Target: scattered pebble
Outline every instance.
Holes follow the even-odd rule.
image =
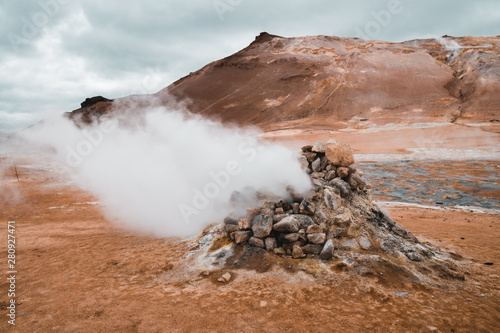
[[[466,301],[468,302],[472,302],[472,299],[471,298],[467,298]]]
[[[228,271],[227,273],[223,274],[221,278],[218,279],[219,282],[221,282],[225,283],[230,281],[232,276]]]
[[[493,266],[493,262],[486,262],[483,264],[491,266],[492,264]]]
[[[261,301],[260,303],[260,307],[266,307],[267,305],[267,301]]]
[[[408,298],[409,296],[410,295],[406,292],[394,292],[395,295],[399,297]]]

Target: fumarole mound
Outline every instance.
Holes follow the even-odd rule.
[[[357,269],[361,273],[383,271],[388,265],[423,281],[432,276],[463,279],[464,275],[460,270],[454,255],[442,252],[428,243],[423,243],[388,216],[371,200],[372,187],[364,181],[360,172],[353,168],[354,158],[350,146],[332,140],[326,143],[318,142],[302,148],[300,161],[305,171],[310,175],[315,190],[310,194],[302,197],[289,188],[290,197],[264,201],[261,207],[247,210],[246,216],[228,216],[224,221],[225,232],[236,247],[265,251],[286,258],[335,264]]]

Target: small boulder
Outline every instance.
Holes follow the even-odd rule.
[[[299,214],[300,212],[300,204],[298,203],[293,203],[292,206],[293,214]]]
[[[280,255],[286,255],[287,251],[286,253],[286,250],[281,247],[277,248],[276,247],[273,251],[275,254]]]
[[[228,272],[224,274],[218,279],[219,282],[226,283],[230,281],[232,277],[232,275]]]
[[[323,232],[323,230],[320,225],[314,224],[316,225],[311,225],[307,227],[306,233],[308,234],[321,233]]]
[[[280,222],[280,221],[289,216],[289,214],[278,214],[273,216],[273,222],[276,223]]]
[[[320,153],[325,153],[325,144],[323,142],[317,141],[315,142],[314,142],[311,148],[312,153],[313,152]]]
[[[225,229],[228,235],[229,234],[230,234],[239,230],[238,225],[230,224],[226,225],[225,224]]]
[[[305,152],[304,154],[303,152],[303,156],[307,159],[307,161],[310,163],[314,161],[316,159],[317,155],[316,153],[310,152]]]
[[[332,258],[334,253],[334,245],[332,240],[330,238],[324,245],[320,253],[320,259],[324,260],[328,260]]]
[[[265,244],[263,239],[255,237],[251,237],[248,242],[251,246],[262,248],[265,248]]]
[[[298,232],[299,238],[300,241],[305,243],[306,241],[307,243],[307,235],[305,230],[304,229],[300,229]]]
[[[277,246],[276,239],[273,237],[269,237],[265,239],[265,246],[266,250],[271,251],[273,251]]]
[[[335,178],[329,182],[329,184],[333,189],[344,197],[351,195],[351,188],[349,184],[340,178]]]
[[[249,209],[248,208],[246,217],[249,221],[253,221],[255,217],[259,214],[260,214],[261,209],[260,208],[256,208],[254,209]]]
[[[244,218],[245,219],[240,219],[238,222],[238,226],[240,230],[250,230],[252,226],[250,221],[248,219]]]
[[[254,219],[252,223],[252,230],[254,234],[254,236],[260,238],[264,238],[268,236],[271,232],[273,227],[273,220],[271,217],[258,214]]]
[[[327,207],[328,208],[332,210],[336,210],[341,206],[342,202],[341,197],[337,194],[325,187],[324,192],[324,200]]]
[[[330,164],[336,166],[340,166],[345,167],[354,164],[354,158],[353,153],[351,148],[348,144],[344,144],[330,141],[325,145],[325,154]]]
[[[321,160],[320,158],[316,158],[311,164],[311,168],[313,172],[317,172],[321,171]]]
[[[273,226],[273,230],[277,231],[278,232],[293,233],[298,231],[299,229],[300,224],[298,220],[293,216],[289,216],[284,218]]]
[[[279,207],[275,209],[275,214],[276,214],[280,215],[285,213],[284,209],[281,207]]]
[[[298,158],[298,159],[302,169],[305,171],[309,173],[310,171],[309,167],[309,163],[306,157],[302,155]]]
[[[312,174],[311,172],[311,177],[315,179],[320,179],[325,177],[325,173],[321,172],[313,172]]]
[[[336,170],[335,169],[327,171],[324,177],[325,180],[329,181],[335,178],[336,176]]]
[[[237,225],[238,223],[238,219],[234,217],[230,216],[224,218],[224,224],[227,225]]]
[[[234,234],[234,240],[236,244],[240,244],[245,242],[249,240],[252,235],[252,232],[250,231],[236,231]]]
[[[311,151],[311,150],[313,146],[311,145],[307,145],[305,146],[304,146],[301,148],[302,152],[306,152]]]
[[[295,215],[291,215],[299,222],[299,225],[300,229],[305,229],[310,225],[316,224],[315,223],[309,216],[305,215],[297,214],[293,214]]]
[[[344,212],[344,213],[336,215],[333,219],[335,225],[347,227],[351,224],[351,220],[350,215],[346,212]]]
[[[343,179],[347,177],[349,174],[349,168],[345,167],[338,167],[336,170],[336,172],[337,176]]]
[[[312,215],[314,215],[314,213],[316,209],[315,204],[306,199],[304,199],[300,204],[299,208],[301,214]]]
[[[299,237],[299,234],[297,233],[291,233],[287,234],[281,234],[281,237],[282,241],[286,242],[291,243],[298,241]]]
[[[353,173],[348,176],[346,180],[352,189],[357,190],[362,190],[366,187],[366,183],[365,182],[358,173]]]
[[[323,248],[323,246],[319,244],[308,244],[304,246],[303,245],[302,249],[304,253],[309,254],[316,254],[314,255],[320,254]]]
[[[308,234],[307,237],[309,242],[315,244],[321,244],[325,243],[326,239],[326,234],[324,233],[316,233],[312,234]]]
[[[367,250],[371,247],[371,243],[367,237],[365,236],[361,236],[359,240],[359,245],[360,245],[362,249]]]
[[[300,246],[296,245],[294,245],[292,251],[292,257],[295,259],[304,258],[306,256],[303,252]]]

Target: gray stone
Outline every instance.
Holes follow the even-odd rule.
[[[275,214],[276,214],[280,215],[285,213],[284,209],[281,207],[279,207],[275,209]]]
[[[315,213],[314,217],[315,221],[319,224],[325,223],[327,222],[327,218],[325,213],[319,210]]]
[[[330,164],[328,164],[325,168],[326,171],[333,171],[331,170],[335,171],[336,168],[332,165]],[[328,163],[328,160],[327,161]]]
[[[274,208],[262,208],[261,210],[261,214],[265,216],[270,216],[270,217],[274,216],[274,210],[275,212]]]
[[[299,223],[300,230],[301,229],[305,229],[310,225],[316,224],[315,223],[309,216],[300,214],[293,214],[295,215],[290,215],[293,216]]]
[[[245,242],[249,240],[252,235],[252,232],[250,231],[237,231],[234,233],[234,237],[235,243],[240,244]]]
[[[320,170],[325,170],[328,165],[328,158],[327,160],[326,156],[322,156],[321,159]]]
[[[269,237],[265,239],[265,244],[266,250],[271,251],[273,251],[277,246],[276,239],[273,237]]]
[[[295,214],[299,214],[300,212],[300,204],[298,203],[293,203],[292,205],[293,213]]]
[[[323,142],[317,141],[315,142],[314,142],[311,148],[312,153],[313,152],[320,153],[325,153],[325,144]]]
[[[252,222],[256,216],[260,214],[261,209],[259,208],[254,208],[256,209],[251,209],[247,210],[247,213],[246,218],[250,221]]]
[[[319,172],[321,169],[321,160],[320,158],[316,158],[311,164],[311,168],[313,172]]]
[[[312,177],[310,178],[317,179],[321,179],[325,177],[325,173],[321,172],[313,172],[310,176]]]
[[[299,238],[299,234],[297,233],[290,233],[288,234],[282,234],[281,237],[284,242],[292,243],[297,241]]]
[[[347,196],[351,194],[351,190],[350,185],[346,182],[339,178],[335,178],[329,182],[329,185],[333,188],[344,197],[345,196]]]
[[[371,247],[371,243],[367,237],[365,236],[361,236],[359,240],[359,245],[360,245],[362,249],[367,250]]]
[[[286,255],[287,251],[286,253],[286,250],[281,247],[277,248],[273,250],[275,254],[280,255]]]
[[[225,224],[225,229],[228,234],[235,232],[239,230],[238,225],[231,224],[227,224],[226,226]]]
[[[336,176],[336,171],[335,169],[333,170],[327,171],[324,178],[325,180],[329,181],[335,178]]]
[[[327,185],[327,181],[321,178],[311,178],[313,185],[315,185],[316,189],[321,188]]]
[[[343,179],[347,177],[349,174],[349,168],[345,167],[338,167],[336,170],[336,172],[337,176]]]
[[[324,245],[320,253],[320,259],[324,260],[328,260],[332,258],[334,253],[334,245],[332,240],[330,238]]]
[[[289,214],[277,214],[279,215],[274,215],[273,218],[273,222],[276,223],[280,222],[280,221],[289,216]]]
[[[319,244],[308,244],[302,247],[302,251],[307,254],[316,254],[314,255],[320,254],[323,248],[323,246]]]
[[[264,240],[263,240],[260,238],[255,237],[251,237],[248,242],[249,242],[250,245],[255,247],[264,248],[265,246]]]
[[[272,218],[268,216],[264,216],[259,214],[254,219],[252,223],[252,230],[254,234],[254,236],[260,238],[264,238],[268,236],[271,232],[273,227],[273,222]]]
[[[241,230],[250,230],[252,226],[250,221],[248,219],[244,218],[245,219],[240,219],[238,222],[238,228]]]
[[[308,234],[307,237],[309,242],[315,244],[321,244],[325,243],[326,239],[326,234],[324,233],[316,233],[312,234]]]
[[[299,208],[301,214],[312,215],[314,214],[316,208],[314,204],[310,201],[306,199],[304,199],[300,204]]]
[[[278,232],[280,232],[293,233],[298,231],[300,225],[298,220],[293,215],[284,218],[273,226],[273,229]]]
[[[307,242],[307,238],[306,231],[304,229],[300,229],[298,232],[299,238],[299,240],[303,242]]]
[[[351,220],[350,216],[348,212],[344,212],[344,213],[337,215],[333,218],[334,224],[340,226],[348,227],[351,223]]]
[[[344,247],[348,249],[359,249],[359,246],[357,241],[355,240],[357,239],[349,239],[345,241],[344,240],[343,247]]]
[[[238,223],[238,219],[234,217],[230,216],[229,216],[225,218],[224,219],[224,224],[227,225],[237,225]]]
[[[311,150],[313,146],[311,145],[306,145],[301,148],[302,152],[306,152],[311,151]]]
[[[342,202],[341,197],[337,194],[325,187],[324,192],[324,200],[327,207],[332,210],[336,210],[341,206]]]
[[[302,169],[307,172],[310,172],[309,165],[309,163],[306,157],[301,155],[298,159]]]
[[[351,189],[359,190],[363,190],[366,186],[366,184],[363,179],[362,179],[358,173],[353,173],[348,176],[346,180],[349,185],[350,185]]]
[[[296,245],[294,245],[292,251],[292,257],[295,259],[304,258],[306,256],[303,252],[300,246]]]
[[[321,233],[323,232],[323,230],[320,225],[314,224],[316,225],[311,225],[307,227],[306,233],[308,234]]]

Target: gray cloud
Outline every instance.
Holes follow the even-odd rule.
[[[137,93],[153,93],[179,78],[210,62],[235,52],[249,44],[259,32],[264,31],[284,36],[323,35],[354,36],[393,41],[448,35],[498,35],[497,24],[500,20],[500,4],[495,0],[469,1],[432,1],[400,0],[399,12],[387,18],[383,14],[393,0],[337,1],[318,0],[302,1],[297,0],[268,2],[260,0],[160,1],[147,0],[140,2],[125,1],[25,0],[0,4],[0,96],[0,131],[15,130],[47,116],[75,109],[85,97],[100,94],[111,98]],[[145,78],[152,77],[155,84],[144,85]],[[379,23],[378,31],[373,22]]]

